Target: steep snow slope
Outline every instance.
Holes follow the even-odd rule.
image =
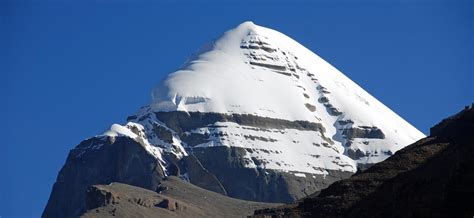
[[[245,114],[291,121],[301,120],[322,124],[324,130],[319,133],[290,129],[279,130],[285,133],[281,135],[271,132],[257,132],[231,122],[219,123],[219,127],[203,127],[189,132],[211,133],[220,132],[227,133],[226,140],[216,137],[208,142],[198,145],[199,147],[214,146],[230,146],[254,149],[268,149],[274,152],[249,155],[269,162],[262,165],[249,161],[248,167],[256,167],[312,173],[324,173],[324,169],[338,169],[355,172],[357,163],[365,164],[375,163],[383,160],[401,148],[423,137],[423,134],[369,94],[335,68],[297,42],[279,32],[247,22],[229,31],[190,60],[179,70],[169,75],[170,76],[152,91],[152,104],[140,112],[138,116],[143,116],[151,111],[156,112],[173,111],[232,114]],[[250,135],[274,140],[257,142],[242,135]],[[181,143],[181,147],[188,147]]]

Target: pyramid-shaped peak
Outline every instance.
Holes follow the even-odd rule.
[[[229,114],[244,114],[261,117],[291,121],[304,121],[321,124],[325,129],[321,139],[340,145],[335,151],[347,154],[358,163],[372,163],[380,161],[399,149],[423,137],[422,133],[408,123],[327,62],[291,38],[277,31],[256,25],[252,22],[245,22],[226,32],[207,49],[194,57],[181,69],[171,74],[153,90],[151,103],[149,109],[156,112],[167,112],[172,111]],[[346,170],[355,170],[355,161],[350,165]],[[380,154],[381,151],[387,152],[377,156],[367,156],[362,154]]]
[[[120,178],[124,181],[142,181],[143,186],[154,191],[164,176],[174,175],[210,190],[247,200],[267,202],[293,202],[309,193],[319,191],[325,185],[353,174],[359,169],[381,161],[405,146],[425,136],[324,60],[291,38],[274,30],[256,25],[252,22],[244,22],[221,36],[187,61],[184,66],[172,73],[153,90],[151,103],[127,119],[128,123],[123,126],[116,124],[107,132],[85,141],[72,150],[58,178],[69,175],[54,185],[49,205],[56,214],[45,212],[44,216],[65,217],[78,217],[77,208],[86,209],[84,203],[74,208],[67,204],[57,207],[55,202],[64,201],[60,196],[67,196],[67,202],[83,202],[84,190],[97,182]],[[134,164],[136,159],[119,158],[123,156],[140,158],[139,164]],[[111,165],[116,166],[113,171],[125,175],[109,174]],[[96,180],[84,180],[80,178],[94,178],[98,175],[104,175]],[[132,173],[128,173],[129,163],[134,163]],[[95,157],[108,157],[97,162]],[[243,186],[241,181],[254,181]],[[88,163],[77,168],[77,163]],[[68,193],[76,193],[71,198]]]

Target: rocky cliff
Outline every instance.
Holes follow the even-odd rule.
[[[85,199],[86,190],[92,185],[99,184],[108,184],[112,182],[118,182],[136,186],[155,191],[164,176],[164,173],[158,160],[147,152],[139,142],[126,137],[104,137],[102,138],[94,138],[84,141],[69,153],[66,163],[59,173],[57,180],[54,185],[50,198],[43,213],[43,217],[76,217],[82,214],[86,210]]]

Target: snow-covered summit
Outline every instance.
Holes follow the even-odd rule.
[[[372,163],[380,161],[402,147],[425,136],[424,135],[324,60],[294,40],[277,31],[256,25],[251,22],[246,22],[225,33],[210,46],[187,62],[183,68],[169,75],[167,79],[152,91],[151,110],[158,111],[211,112],[229,114],[250,114],[258,116],[294,121],[299,120],[322,123],[326,130],[326,134],[338,144],[344,145],[338,151],[355,152],[360,156],[367,153],[378,152],[377,157],[367,157],[359,161]],[[362,134],[372,134],[379,131],[384,135],[377,138],[353,137]],[[347,148],[350,139],[351,148]],[[351,137],[347,137],[350,132]]]
[[[178,160],[193,154],[196,149],[223,147],[245,149],[241,157],[245,163],[245,167],[286,172],[317,174],[324,175],[331,171],[355,172],[358,168],[382,161],[398,150],[425,136],[423,134],[364,90],[327,62],[297,42],[280,32],[256,25],[251,22],[246,22],[227,32],[196,54],[177,71],[171,74],[152,91],[152,102],[137,113],[124,128],[140,127],[140,140],[145,142],[147,150],[154,150],[154,157],[161,157],[171,154]],[[122,129],[114,126],[110,132],[116,135],[127,136]],[[166,166],[167,160],[161,160]]]
[[[289,119],[315,120],[314,116],[308,116],[304,107],[281,107],[286,104],[291,105],[288,101],[298,96],[299,101],[304,100],[299,87],[295,86],[296,78],[275,74],[275,72],[285,75],[292,75],[287,71],[294,70],[296,66],[290,66],[286,69],[287,65],[295,65],[290,53],[284,53],[287,48],[272,47],[279,38],[272,40],[265,35],[276,36],[282,38],[286,36],[268,29],[257,26],[250,22],[246,22],[227,32],[201,53],[196,55],[196,59],[189,60],[182,69],[170,75],[167,80],[154,89],[152,96],[153,100],[152,107],[155,111],[166,111],[170,110],[256,114],[269,117]],[[280,43],[284,45],[293,46],[285,42]]]

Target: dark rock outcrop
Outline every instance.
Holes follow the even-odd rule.
[[[348,139],[360,138],[375,139],[384,139],[385,135],[379,128],[371,126],[372,127],[366,126],[358,126],[356,127],[349,128],[347,129],[343,129],[343,130],[342,134]]]
[[[373,166],[362,173],[358,173],[348,179],[336,182],[320,192],[304,199],[298,203],[282,207],[259,210],[254,213],[256,217],[272,216],[287,217],[472,217],[474,213],[474,145],[474,109],[468,108],[458,114],[443,121],[431,129],[431,136],[421,140],[397,152],[386,160]]]
[[[84,141],[74,149],[70,151],[65,164],[61,170],[53,187],[51,195],[42,216],[45,217],[76,217],[85,212],[86,208],[85,199],[86,190],[92,185],[97,184],[107,184],[113,182],[120,182],[144,188],[151,190],[155,190],[164,176],[161,166],[158,160],[147,152],[139,142],[127,137],[105,137],[101,138],[94,138]]]

